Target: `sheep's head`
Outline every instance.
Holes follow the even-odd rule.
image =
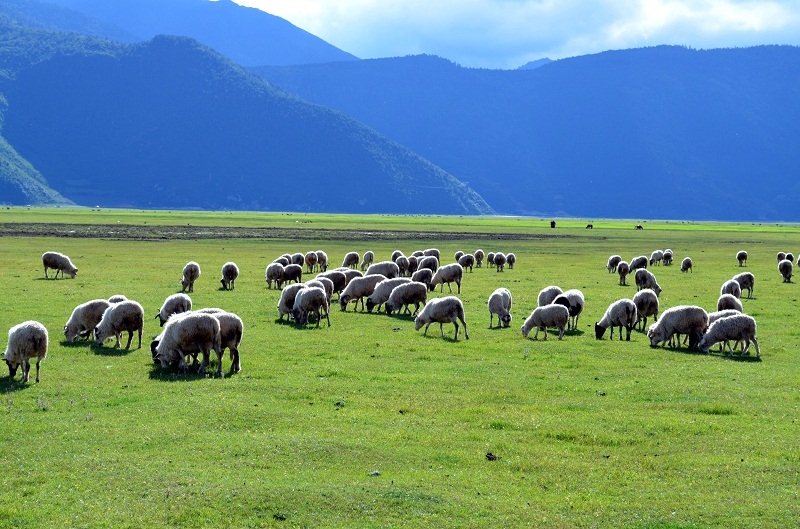
[[[349,295],[341,295],[340,298],[339,303],[340,301],[340,307],[342,311],[346,311],[347,304],[350,302],[351,296]]]
[[[509,326],[512,319],[512,318],[511,314],[504,314],[500,319],[504,328],[510,327]]]
[[[603,336],[605,332],[606,328],[600,326],[599,322],[595,322],[595,331],[596,339],[602,339]],[[612,339],[613,337],[613,332],[612,334]]]
[[[16,374],[19,364],[16,362],[12,362],[7,359],[6,358],[6,363],[9,369],[9,376],[10,378],[14,378]]]
[[[373,309],[376,305],[376,303],[369,297],[366,302],[366,307],[368,312],[371,313]]]
[[[425,324],[425,321],[420,317],[422,316],[417,316],[415,319],[415,330],[419,331],[418,330]]]

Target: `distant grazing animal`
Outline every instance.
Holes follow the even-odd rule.
[[[643,230],[643,226],[641,224],[637,224],[635,227],[636,230]]]
[[[374,252],[370,251],[366,251],[363,255],[363,260],[360,266],[361,270],[364,271],[373,264],[374,260]],[[394,260],[391,261],[394,262]]]
[[[652,289],[658,296],[662,291],[661,287],[658,284],[655,275],[647,269],[640,268],[635,271],[635,282],[639,290],[646,288]]]
[[[356,252],[350,252],[345,255],[342,263],[342,267],[354,268],[358,266],[360,258],[359,254]]]
[[[586,229],[593,229],[593,223],[592,225],[591,223],[586,225]]]
[[[308,251],[305,256],[305,263],[308,268],[308,273],[314,273],[315,269],[318,262],[318,256],[316,251]]]
[[[647,268],[648,264],[648,258],[643,255],[633,258],[629,264],[629,268],[631,272],[641,268]]]
[[[787,259],[783,259],[778,265],[779,272],[781,273],[784,283],[790,283],[793,273],[793,262]]]
[[[617,265],[617,272],[619,275],[619,284],[624,286],[627,285],[626,280],[627,276],[630,271],[628,263],[624,261],[620,261]]]
[[[274,262],[267,266],[265,273],[265,279],[268,284],[268,288],[272,289],[272,284],[274,281],[278,289],[281,289],[283,280],[284,270],[284,266],[278,262]]]
[[[192,301],[190,297],[182,292],[168,296],[165,300],[155,318],[160,320],[160,325],[162,328],[171,315],[178,313],[186,312],[192,310]]]
[[[542,306],[549,305],[554,301],[557,296],[563,293],[563,291],[559,286],[552,285],[542,289],[538,294],[537,300],[538,306]]]
[[[637,320],[637,309],[635,304],[631,299],[624,298],[614,302],[609,306],[601,320],[595,323],[595,329],[596,339],[601,339],[606,329],[611,327],[610,339],[613,340],[614,328],[619,326],[619,339],[622,340],[622,332],[623,326],[626,330],[626,340],[630,342],[630,337],[633,327]]]
[[[683,305],[669,308],[663,312],[657,322],[651,325],[648,330],[648,337],[651,343],[651,347],[656,347],[659,343],[664,344],[676,334],[689,335],[689,348],[694,348],[708,326],[708,313],[700,307],[696,306]]]
[[[514,253],[510,253],[506,255],[506,262],[509,268],[509,269],[513,269],[516,263],[516,256]]]
[[[45,252],[42,256],[42,261],[44,269],[45,277],[48,278],[48,269],[55,269],[56,271],[53,279],[57,278],[59,273],[61,273],[63,278],[67,273],[72,278],[74,278],[78,272],[78,268],[74,266],[69,257],[63,254],[56,252]]]
[[[475,264],[475,257],[471,254],[464,254],[459,258],[458,262],[464,270],[468,268],[471,273]]]
[[[633,297],[633,301],[637,309],[637,324],[641,323],[640,330],[643,330],[647,324],[647,319],[650,315],[654,317],[654,321],[658,321],[659,305],[659,298],[653,290],[645,288],[637,292]]]
[[[556,228],[556,222],[554,221],[550,221],[550,228],[552,229]]]
[[[488,300],[488,309],[490,313],[490,329],[492,326],[494,313],[498,315],[498,327],[508,327],[512,319],[511,311],[512,305],[512,296],[510,291],[506,288],[500,287],[491,294]]]
[[[189,294],[193,292],[194,282],[201,276],[201,270],[199,264],[193,261],[189,261],[183,268],[181,284],[182,286],[182,293],[188,290]]]
[[[607,269],[609,273],[616,273],[618,264],[622,261],[621,255],[612,255],[608,258],[607,265]]]
[[[220,281],[224,290],[233,290],[235,287],[235,281],[238,277],[239,273],[239,268],[234,262],[228,262],[223,265],[221,273],[222,277]]]
[[[740,267],[746,265],[748,254],[746,251],[740,251],[736,254],[736,258]]]
[[[410,313],[415,316],[419,310],[420,304],[425,306],[427,302],[427,286],[422,283],[412,281],[410,282],[401,284],[393,288],[385,304],[385,313],[390,314],[395,312],[399,313],[402,307],[405,313]],[[412,314],[409,305],[413,303],[416,307]]]
[[[477,268],[481,268],[485,255],[484,251],[481,249],[477,249],[474,253],[475,261],[475,265]]]
[[[463,269],[459,263],[452,263],[450,264],[439,267],[429,283],[429,287],[430,291],[434,291],[437,285],[441,284],[441,290],[443,293],[443,287],[445,283],[447,284],[450,292],[452,293],[451,282],[455,282],[457,285],[459,295],[460,293],[460,288],[463,275]]]
[[[198,373],[203,375],[209,363],[210,350],[214,349],[218,360],[218,375],[222,377],[222,365],[223,353],[221,343],[221,329],[219,320],[212,314],[197,312],[177,314],[168,320],[158,344],[155,348],[156,358],[163,368],[176,367],[182,371],[188,370],[186,356],[202,353],[203,357]]]
[[[755,279],[753,274],[749,272],[743,272],[733,277],[733,279],[739,283],[742,293],[744,290],[748,290],[748,294],[747,298],[751,299],[753,294],[754,286]]]
[[[681,265],[681,269],[680,267],[681,272],[685,272],[689,271],[693,273],[693,263],[691,258],[687,257],[686,257],[682,260]]]
[[[321,250],[316,250],[317,258],[317,263],[318,269],[322,272],[327,271],[328,265],[328,258],[327,253]]]

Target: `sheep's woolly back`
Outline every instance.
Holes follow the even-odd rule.
[[[469,268],[471,272],[475,264],[475,258],[473,254],[463,254],[458,260],[458,264],[462,266],[462,268]]]
[[[127,297],[121,294],[116,294],[108,298],[109,303],[120,303],[118,302],[124,301],[128,299]]]
[[[501,287],[495,290],[490,296],[487,303],[488,309],[490,313],[490,328],[492,324],[493,313],[498,315],[498,326],[502,324],[503,327],[508,327],[512,319],[510,312],[512,305],[512,296],[510,291],[507,288]]]
[[[284,267],[281,263],[273,262],[267,266],[265,273],[265,279],[268,284],[268,288],[272,289],[272,282],[274,281],[278,287],[280,287],[282,280],[284,272]]]
[[[460,292],[460,286],[463,275],[463,269],[461,265],[457,263],[452,263],[440,267],[437,269],[430,282],[429,288],[433,290],[437,285],[442,284],[442,290],[445,283],[449,286],[451,282],[456,282],[459,294]]]
[[[360,257],[357,252],[348,252],[344,257],[342,264],[342,267],[353,267],[358,266],[359,261]]]
[[[385,303],[385,309],[388,315],[398,311],[403,308],[410,312],[408,308],[410,304],[414,303],[415,307],[414,315],[419,309],[419,305],[426,305],[428,287],[423,283],[411,281],[411,282],[401,284],[393,288],[388,298]]]
[[[785,260],[780,261],[778,265],[779,272],[780,272],[783,278],[783,282],[790,282],[793,274],[793,262],[787,259],[783,259]]]
[[[693,268],[693,263],[691,258],[687,257],[686,257],[682,260],[681,265],[681,272],[685,272]]]
[[[197,312],[191,313],[183,313],[176,317],[170,318],[165,326],[162,338],[156,347],[156,355],[161,364],[165,368],[181,363],[181,353],[185,356],[189,354],[202,353],[206,354],[212,349],[221,352],[221,337],[219,320],[212,314]]]
[[[193,261],[190,261],[184,266],[183,271],[183,278],[190,281],[193,281],[200,277],[201,273],[200,267],[198,263]]]
[[[139,335],[139,347],[141,347],[141,335],[143,327],[144,317],[144,311],[142,307],[138,302],[131,300],[127,300],[110,305],[105,311],[100,321],[95,329],[95,338],[98,344],[102,344],[106,339],[112,336],[118,336],[121,332],[126,331],[130,333],[128,344],[129,345],[134,331],[138,331]],[[120,345],[118,340],[116,345]]]
[[[370,251],[368,251],[363,254],[363,260],[361,264],[361,271],[366,270],[369,266],[373,264],[374,258],[374,252]]]
[[[651,346],[655,346],[668,340],[675,334],[681,334],[694,335],[694,337],[699,338],[708,326],[708,314],[703,308],[696,306],[682,305],[669,308],[663,312],[657,322],[650,326],[648,332],[648,336],[651,341]]]
[[[465,313],[463,304],[461,300],[453,295],[434,299],[427,303],[421,313],[416,316],[415,321],[415,329],[418,330],[424,325],[429,325],[435,322],[441,324],[451,322],[455,325],[455,337],[457,340],[458,330],[458,325],[457,320],[461,321],[464,327],[464,332],[466,339],[469,339],[465,317]]]
[[[104,312],[112,303],[104,299],[95,299],[79,305],[74,309],[64,328],[64,334],[67,341],[75,341],[81,336],[86,336],[92,333],[94,329],[101,320]]]
[[[376,285],[387,278],[380,274],[373,274],[360,277],[356,277],[348,283],[344,291],[340,294],[339,299],[340,307],[345,310],[348,303],[352,301],[356,301],[367,297],[373,293]]]
[[[709,313],[708,316],[709,326],[714,322],[722,318],[734,315],[741,314],[741,311],[733,309],[724,309],[726,310],[721,310],[714,312]]]
[[[546,330],[547,327],[557,327],[559,330],[559,339],[563,338],[563,333],[569,321],[569,311],[565,306],[558,304],[553,304],[538,307],[531,313],[522,326],[522,334],[526,339],[533,327],[537,329],[537,337],[539,330]]]
[[[551,304],[556,298],[558,296],[564,292],[559,286],[552,285],[544,288],[539,292],[538,297],[538,306],[543,306]]]
[[[653,290],[657,295],[661,293],[662,289],[658,284],[655,275],[647,269],[641,268],[636,270],[635,275],[635,283],[639,289],[648,288]]]
[[[728,309],[734,310],[739,312],[743,312],[743,306],[740,300],[732,294],[726,293],[720,296],[717,303],[717,311],[722,311]]]
[[[167,297],[161,307],[156,317],[159,318],[162,327],[172,314],[186,312],[192,310],[192,301],[190,297],[183,293],[177,293]]]
[[[624,326],[628,327],[633,325],[637,318],[637,309],[635,303],[631,300],[626,298],[622,298],[610,304],[601,320],[596,324],[605,329],[612,326]]]
[[[738,274],[732,278],[739,283],[741,291],[748,290],[748,298],[752,298],[752,294],[754,287],[755,278],[753,274],[749,272],[745,272]]]
[[[637,292],[633,297],[633,301],[636,306],[638,319],[643,321],[646,323],[647,318],[651,316],[657,317],[659,312],[659,298],[653,290],[645,288]]]
[[[641,268],[646,268],[648,264],[648,259],[645,255],[641,255],[632,259],[629,264],[629,269],[632,271]]]
[[[433,273],[439,268],[439,259],[435,256],[428,256],[424,257],[418,261],[418,270],[423,269],[430,269]]]
[[[33,320],[29,320],[13,326],[9,330],[8,344],[4,354],[4,359],[13,365],[19,365],[31,358],[37,358],[42,359],[46,358],[48,347],[49,336],[46,328],[42,323]]]
[[[305,288],[305,283],[295,283],[287,286],[282,290],[277,309],[281,320],[282,320],[284,315],[290,315],[292,311],[297,294],[301,289]]]
[[[319,279],[323,278],[331,281],[333,286],[332,292],[340,293],[346,286],[347,282],[347,278],[345,274],[340,271],[332,270],[317,274],[316,278]]]
[[[399,267],[395,262],[389,261],[382,261],[382,262],[371,264],[367,269],[365,276],[376,275],[376,274],[384,276],[386,278],[394,278],[400,275]]]
[[[412,281],[424,283],[427,285],[429,285],[432,279],[433,275],[432,269],[425,268],[419,269],[413,273],[412,277]]]
[[[412,279],[399,277],[384,280],[379,282],[375,287],[373,293],[369,295],[366,304],[367,309],[370,313],[374,307],[378,307],[387,301],[393,289],[398,286],[405,283],[410,283]]]
[[[756,332],[757,328],[755,319],[749,315],[743,314],[737,314],[718,319],[709,327],[708,330],[700,341],[699,346],[700,350],[706,352],[716,343],[732,340],[739,341],[744,341],[745,345],[742,350],[742,355],[746,352],[750,341],[754,342],[757,352],[757,356],[760,356],[760,352],[756,338]]]
[[[608,258],[607,263],[607,269],[610,274],[616,271],[618,265],[622,260],[621,255],[613,255]]]

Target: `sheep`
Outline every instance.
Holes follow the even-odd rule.
[[[789,252],[787,252],[786,255],[786,259],[790,261],[794,261],[794,257],[793,253]]]
[[[650,266],[661,265],[665,253],[661,250],[654,250],[651,254],[649,262]]]
[[[282,280],[283,283],[288,283],[291,281],[298,283],[302,282],[302,276],[303,270],[302,266],[293,263],[284,267],[284,270]]]
[[[477,249],[474,253],[475,261],[475,265],[477,268],[481,268],[482,266],[483,259],[485,258],[485,254],[483,250],[481,249]]]
[[[417,257],[413,256],[409,256],[408,258],[407,256],[408,262],[407,272],[410,276],[411,275],[418,270],[419,261]]]
[[[629,275],[630,269],[629,264],[625,261],[620,261],[617,265],[617,272],[619,276],[619,285],[626,286],[627,284],[626,280],[628,273]]]
[[[740,267],[745,266],[747,261],[748,254],[747,252],[742,250],[743,251],[738,251],[736,255],[736,258]]]
[[[418,266],[417,270],[426,268],[430,270],[435,273],[439,266],[439,260],[434,256],[428,256],[418,260]]]
[[[516,264],[516,257],[514,253],[510,253],[506,255],[506,262],[508,266],[509,269],[513,269],[515,264]]]
[[[308,268],[308,273],[313,273],[317,265],[318,259],[316,251],[310,251],[305,254],[304,258],[305,264]]]
[[[494,265],[495,252],[489,252],[486,256],[487,265],[491,267],[495,266]]]
[[[634,258],[630,261],[629,266],[630,272],[641,268],[647,268],[648,263],[648,259],[645,255],[641,255]]]
[[[370,251],[368,251],[363,254],[363,260],[360,267],[362,271],[367,270],[368,267],[373,264],[374,258],[374,252]]]
[[[414,272],[411,278],[412,281],[424,283],[429,286],[431,281],[433,277],[433,273],[430,269],[424,268],[418,270]]]
[[[662,261],[664,266],[669,266],[673,264],[674,255],[672,251],[668,249],[664,251],[664,253]]]
[[[412,315],[417,315],[421,303],[425,307],[427,300],[427,287],[423,283],[411,282],[402,284],[395,287],[390,294],[384,305],[385,310],[387,314],[398,313],[402,307],[406,313],[410,313],[409,306],[411,303],[415,303],[415,309]]]
[[[341,271],[332,270],[330,271],[324,272],[317,274],[316,278],[319,279],[324,278],[330,280],[332,283],[332,288],[331,297],[333,293],[340,294],[346,286],[347,282],[347,276]]]
[[[183,293],[177,293],[167,297],[155,317],[155,319],[160,319],[160,326],[163,327],[165,323],[172,314],[186,312],[192,310],[192,301],[190,297]]]
[[[633,300],[637,310],[637,319],[636,324],[641,323],[640,330],[643,330],[647,324],[647,319],[650,315],[654,317],[654,321],[658,321],[659,305],[659,299],[655,292],[650,289],[646,288],[639,291],[634,295]]]
[[[661,287],[658,284],[655,275],[647,269],[640,268],[636,270],[635,276],[635,280],[638,290],[641,290],[645,288],[651,288],[658,296],[662,291]]]
[[[456,251],[454,255],[454,260],[455,262],[459,262],[460,258],[466,253],[460,250],[458,251]]]
[[[346,269],[342,270],[338,270],[343,272],[345,276],[346,280],[345,288],[353,279],[363,277],[364,275],[360,270],[350,269]]]
[[[610,256],[607,261],[607,267],[608,273],[616,273],[618,264],[622,261],[621,256],[616,254]]]
[[[265,273],[265,280],[268,284],[268,288],[271,289],[272,288],[272,284],[274,281],[278,289],[281,289],[283,281],[284,271],[284,266],[280,263],[274,262],[267,266]]]
[[[436,286],[441,284],[441,290],[443,293],[443,287],[445,283],[448,284],[449,291],[452,293],[451,282],[455,282],[457,285],[459,295],[460,293],[460,288],[463,275],[463,269],[459,263],[451,263],[437,269],[430,282],[429,287],[430,291],[434,291]]]
[[[412,256],[419,258],[426,256],[422,250],[417,250],[412,253]]]
[[[709,327],[713,323],[719,319],[730,316],[743,313],[742,311],[734,309],[726,309],[722,310],[719,310],[715,312],[708,313],[708,318]]]
[[[498,327],[502,326],[507,328],[510,324],[512,317],[510,312],[512,307],[512,296],[510,291],[506,288],[500,287],[493,292],[488,299],[487,305],[490,315],[490,330],[492,327],[494,313],[498,315]]]
[[[116,338],[115,348],[119,348],[121,335],[123,331],[127,331],[129,336],[127,344],[125,348],[129,350],[132,340],[134,331],[138,332],[138,345],[137,349],[141,347],[141,339],[143,327],[144,315],[144,311],[142,307],[138,302],[131,300],[127,300],[115,304],[111,304],[104,312],[100,321],[94,330],[94,336],[98,345],[102,346],[103,342],[112,336]]]
[[[305,288],[305,284],[301,283],[296,283],[291,285],[287,285],[282,291],[277,308],[279,315],[279,320],[283,321],[284,315],[291,315],[297,293],[302,289]]]
[[[194,282],[201,276],[201,270],[199,264],[193,261],[189,261],[184,267],[182,273],[181,286],[182,284],[182,292],[187,292],[192,293],[193,291]]]
[[[423,334],[427,336],[427,331],[431,323],[439,322],[441,335],[444,339],[443,327],[443,323],[450,322],[454,324],[455,330],[454,340],[458,339],[459,326],[456,320],[460,320],[464,328],[465,339],[469,339],[465,317],[465,313],[463,304],[460,299],[454,296],[449,296],[435,299],[427,303],[421,313],[416,316],[415,321],[415,330],[419,330],[425,324],[425,330]]]
[[[220,323],[220,346],[223,353],[225,348],[229,349],[232,362],[231,371],[236,374],[241,371],[240,357],[238,348],[241,342],[243,331],[243,324],[241,319],[236,314],[227,312],[218,308],[204,308],[196,311],[197,313],[210,314],[214,316]],[[164,336],[164,331],[163,331],[152,340],[150,345],[152,357],[155,363],[160,363],[157,354],[157,347]],[[196,363],[196,359],[197,353],[191,353],[193,360],[193,364]]]
[[[753,274],[749,272],[745,272],[738,274],[732,278],[738,282],[742,291],[746,289],[748,290],[748,294],[747,298],[751,299],[753,294],[754,286],[755,279]]]
[[[539,293],[537,298],[538,306],[543,306],[551,304],[555,299],[559,295],[563,293],[563,291],[559,286],[552,285],[542,289]]]
[[[505,264],[507,263],[507,259],[505,255],[501,252],[496,252],[494,258],[494,264],[498,273],[504,271]]]
[[[302,253],[298,252],[290,255],[290,264],[294,264],[298,265],[302,267],[305,263],[305,255]]]
[[[779,262],[785,259],[786,259],[786,253],[781,251],[777,252],[777,261]]]
[[[441,258],[439,249],[434,248],[430,248],[423,251],[423,256],[432,256],[436,257],[437,261],[437,262],[441,262]]]
[[[289,264],[292,264],[292,255],[288,253],[285,253],[280,256],[281,259],[285,259],[287,262],[283,265],[285,266]]]
[[[282,266],[284,267],[291,263],[290,259],[288,259],[282,256],[277,258],[272,262],[274,263],[278,263]]]
[[[470,273],[471,273],[475,264],[475,259],[474,255],[470,254],[465,254],[459,258],[458,263],[465,269],[469,268]]]
[[[603,317],[600,321],[595,323],[595,331],[596,339],[601,339],[606,329],[611,326],[611,332],[610,339],[613,341],[614,327],[619,325],[619,339],[622,340],[622,328],[625,327],[626,331],[626,341],[630,341],[631,331],[638,318],[637,308],[635,303],[631,299],[624,298],[610,304]]]
[[[325,291],[328,303],[330,303],[334,289],[334,284],[332,280],[328,278],[323,276],[324,277],[317,277],[307,282],[307,286],[320,286]]]
[[[535,328],[537,329],[533,339],[538,339],[538,332],[544,329],[544,339],[547,340],[547,327],[556,327],[559,332],[559,340],[563,339],[565,329],[569,322],[570,315],[568,309],[562,305],[558,304],[549,305],[537,307],[526,320],[521,328],[523,337],[527,338],[531,329]]]
[[[570,289],[561,294],[554,299],[553,304],[561,304],[568,308],[571,320],[571,326],[569,321],[567,329],[577,329],[577,323],[584,306],[584,297],[582,292],[577,289]]]
[[[339,303],[342,311],[346,311],[346,306],[352,301],[356,302],[356,307],[358,302],[361,299],[362,311],[364,310],[364,299],[373,293],[375,288],[378,283],[387,278],[380,274],[372,274],[362,277],[357,277],[350,281],[344,291],[339,295]]]
[[[791,283],[791,278],[793,274],[793,262],[787,259],[784,259],[779,263],[778,268],[783,278],[783,283]]]
[[[737,298],[741,298],[741,288],[738,282],[732,279],[723,283],[720,290],[720,295],[729,294],[733,295]]]
[[[657,347],[659,343],[664,344],[675,335],[685,334],[689,336],[689,347],[693,348],[708,326],[708,313],[699,306],[682,305],[669,308],[662,313],[658,321],[650,326],[648,330],[648,337],[651,343],[651,347]]]
[[[118,303],[122,301],[124,301],[128,299],[127,297],[121,294],[116,294],[108,298],[108,302],[111,303]]]
[[[58,252],[47,251],[42,256],[42,262],[43,264],[45,277],[48,278],[48,268],[57,270],[56,271],[54,278],[55,280],[60,272],[62,275],[62,280],[67,273],[73,280],[78,272],[78,268],[74,266],[69,257]]]
[[[221,343],[221,325],[215,314],[196,312],[190,312],[177,315],[169,319],[165,327],[160,340],[155,348],[156,358],[164,369],[176,365],[182,372],[187,370],[186,356],[202,353],[203,357],[198,373],[203,375],[209,363],[210,350],[214,349],[218,360],[218,376],[222,377],[222,363],[223,353]]]
[[[327,253],[321,250],[316,250],[317,258],[317,266],[320,271],[323,272],[327,271],[328,263],[328,258]]]
[[[682,260],[681,265],[681,269],[680,267],[681,272],[686,272],[688,271],[693,273],[693,263],[691,258],[690,257],[686,257]]]
[[[392,252],[390,259],[392,262],[396,262],[399,257],[404,256],[403,252],[399,250],[396,250]]]
[[[381,306],[389,297],[393,289],[401,284],[408,283],[412,281],[411,279],[399,277],[400,278],[385,279],[377,284],[372,294],[367,298],[366,305],[367,311],[371,313],[373,309],[377,306],[379,311]]]
[[[69,319],[64,327],[64,333],[65,337],[68,342],[73,342],[77,341],[79,337],[88,337],[93,334],[94,329],[100,321],[104,312],[112,303],[104,299],[96,299],[79,305],[75,307]]]
[[[741,350],[740,354],[744,356],[748,351],[751,340],[756,348],[756,356],[760,358],[760,351],[756,336],[756,322],[754,318],[745,314],[737,314],[718,319],[713,324],[709,326],[707,331],[700,340],[698,347],[703,353],[708,353],[711,346],[719,342],[727,342],[730,340],[743,341],[744,345]],[[729,350],[733,351],[729,344]]]
[[[400,255],[394,261],[398,268],[400,276],[404,276],[408,273],[410,265],[409,259],[405,255]]]
[[[321,288],[314,286],[306,286],[297,293],[292,310],[292,316],[297,324],[304,324],[308,323],[308,319],[311,312],[315,313],[316,319],[316,327],[320,328],[321,312],[324,312],[329,328],[331,325],[329,315],[329,305],[325,291]]]
[[[235,289],[235,280],[238,278],[239,272],[238,266],[232,262],[226,262],[222,267],[221,273],[222,277],[220,281],[224,290],[231,290]]]
[[[356,252],[348,252],[344,257],[342,264],[342,267],[354,268],[359,265],[360,255]]]
[[[40,363],[47,355],[49,337],[47,330],[43,324],[37,321],[29,320],[13,326],[9,330],[9,335],[7,347],[4,353],[4,358],[9,369],[9,378],[14,379],[18,368],[22,365],[22,382],[27,383],[29,378],[30,364],[30,359],[36,357],[36,382],[40,383]]]
[[[743,313],[743,306],[741,302],[735,295],[728,293],[723,293],[719,298],[717,304],[717,311],[723,311],[721,310],[732,309]]]
[[[376,274],[385,276],[387,278],[394,278],[400,276],[400,271],[397,264],[391,261],[384,261],[376,263],[369,266],[366,271],[365,276],[374,275]]]

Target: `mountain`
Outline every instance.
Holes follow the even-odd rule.
[[[120,28],[114,25],[83,14],[75,10],[36,0],[1,0],[0,5],[0,15],[5,16],[7,20],[22,26],[38,29],[76,33],[91,36],[110,39],[122,42],[133,42],[140,39]]]
[[[228,0],[48,0],[56,4],[76,10],[94,18],[121,28],[143,39],[148,39],[161,34],[189,36],[216,50],[236,62],[246,66],[303,64],[358,60],[355,56],[341,50],[281,18],[254,8],[244,7]]]
[[[535,69],[550,63],[554,61],[548,58],[542,58],[532,61],[530,61],[523,65],[517,68],[521,70],[526,70]]]
[[[800,83],[800,47],[778,46],[707,50],[663,46],[615,51],[554,61],[532,70],[505,71],[462,68],[444,59],[427,55],[343,63],[254,69],[267,80],[305,99],[343,111],[427,158],[478,191],[499,212],[509,214],[560,215],[591,217],[797,220],[800,203],[796,172],[800,164],[800,106],[797,102]]]

